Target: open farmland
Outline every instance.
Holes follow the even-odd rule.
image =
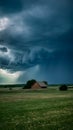
[[[57,87],[49,87],[51,88],[40,90],[28,90],[16,89],[12,89],[11,91],[6,88],[2,89],[0,89],[0,130],[73,130],[73,89],[69,89],[68,91],[59,91]]]

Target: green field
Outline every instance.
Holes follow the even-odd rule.
[[[5,89],[0,89],[0,130],[73,130],[73,89],[71,89],[67,91],[59,91],[57,87],[50,87],[50,88],[42,90],[29,90],[15,89],[11,90],[11,91],[4,88]]]

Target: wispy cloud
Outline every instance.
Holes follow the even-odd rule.
[[[6,29],[8,27],[9,23],[9,19],[6,17],[2,17],[4,18],[0,18],[0,31],[2,31]]]

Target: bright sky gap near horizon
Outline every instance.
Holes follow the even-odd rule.
[[[30,79],[35,79],[39,81],[43,81],[44,80],[51,84],[69,83],[73,84],[73,2],[69,0],[18,0],[0,0],[0,84],[8,84],[23,83]]]

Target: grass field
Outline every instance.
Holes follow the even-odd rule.
[[[50,87],[50,88],[42,90],[28,90],[14,89],[10,91],[6,89],[0,89],[0,130],[73,130],[73,91],[72,89],[67,91],[59,91],[57,87]]]

